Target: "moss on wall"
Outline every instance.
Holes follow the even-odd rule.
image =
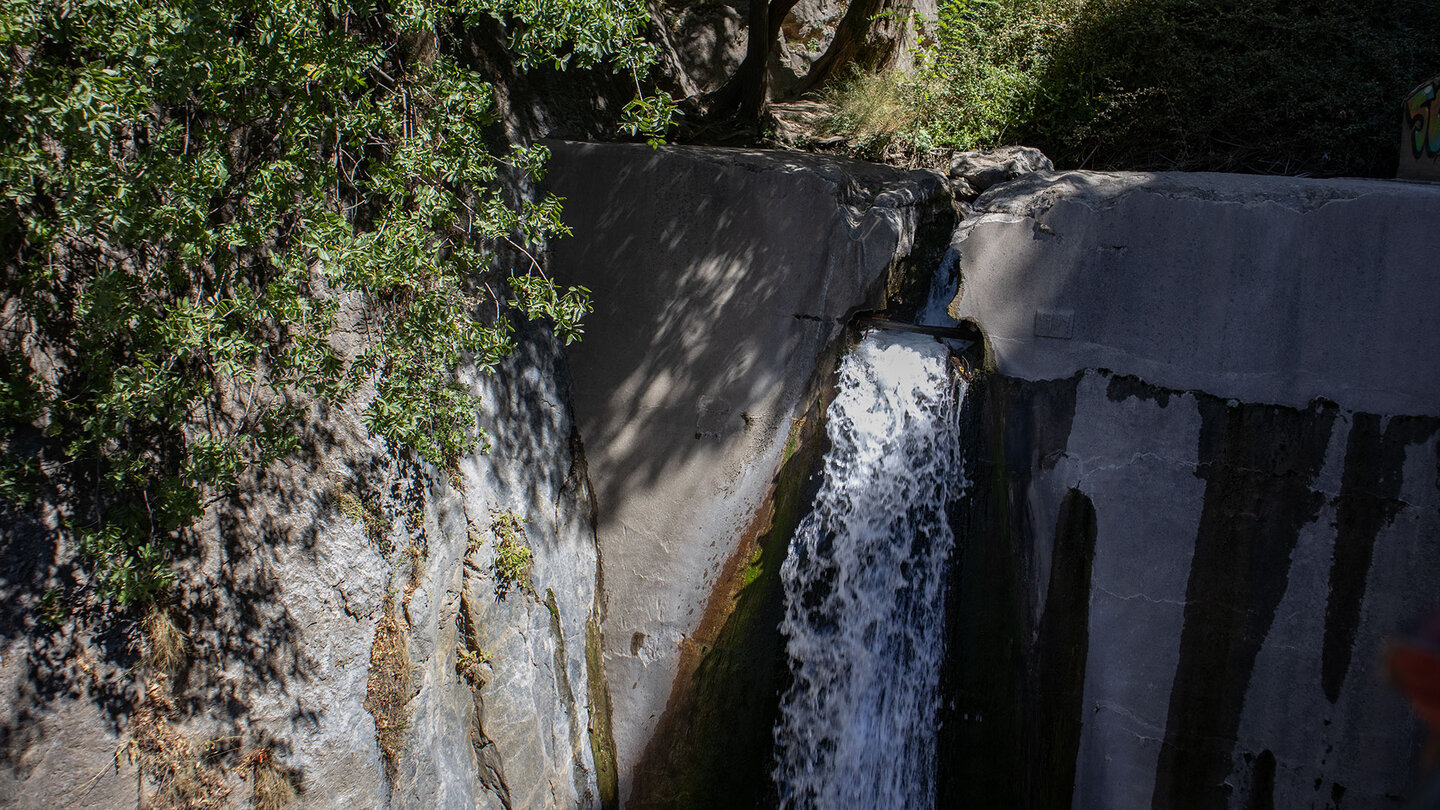
[[[827,397],[815,396],[802,416],[793,419],[781,464],[770,495],[726,566],[699,629],[685,644],[677,686],[659,726],[637,768],[629,807],[704,808],[742,808],[763,805],[769,797],[773,725],[786,675],[784,644],[779,628],[784,611],[780,571],[795,529],[811,505],[825,448],[823,417]]]
[[[589,696],[590,740],[596,771],[596,779],[602,810],[615,810],[619,803],[618,774],[613,736],[611,728],[611,705],[604,672],[600,621],[593,617],[586,623],[586,641],[585,650],[588,678]]]

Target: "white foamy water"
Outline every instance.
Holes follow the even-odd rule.
[[[824,461],[824,480],[812,512],[799,527],[781,571],[787,610],[782,625],[794,684],[783,694],[775,734],[777,765],[774,774],[782,808],[896,809],[933,807],[938,682],[943,652],[945,575],[954,541],[945,510],[961,487],[956,415],[965,388],[950,377],[947,348],[929,336],[872,332],[842,361],[838,394],[829,409],[827,430],[832,446]]]

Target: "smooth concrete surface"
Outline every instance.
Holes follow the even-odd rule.
[[[1436,413],[1440,406],[1440,283],[1436,283],[1440,185],[1377,180],[1320,180],[1216,174],[1037,173],[993,189],[975,201],[979,215],[963,224],[957,236],[964,282],[951,314],[983,323],[1003,372],[1027,379],[1065,378],[1082,368],[1106,368],[1170,388],[1198,388],[1222,397],[1303,407],[1319,396],[1348,408],[1379,413]]]
[[[850,313],[880,304],[888,267],[910,249],[921,208],[944,200],[942,176],[793,153],[554,142],[548,186],[566,199],[565,216],[575,235],[552,244],[554,274],[563,283],[588,286],[596,309],[585,321],[585,338],[570,348],[575,412],[598,502],[597,532],[604,584],[604,663],[610,691],[622,800],[629,795],[631,774],[673,691],[681,647],[698,624],[722,565],[736,546],[771,484],[796,409],[812,386],[817,360],[840,336]]]
[[[996,747],[1020,738],[1016,761],[1037,760],[1020,792],[1032,806],[1090,808],[1398,807],[1414,788],[1424,731],[1402,695],[1383,679],[1382,650],[1440,602],[1440,240],[1440,186],[1387,181],[1069,172],[1023,178],[990,191],[956,234],[962,284],[950,311],[983,327],[999,374],[985,384],[1003,391],[1048,391],[1047,396],[1006,394],[969,475],[981,498],[1006,505],[1006,523],[968,541],[1010,556],[1020,615],[1014,636],[1019,670],[997,676],[1024,684],[1010,701],[1020,732],[994,738]],[[1068,595],[1053,561],[1075,553],[1061,527],[1064,507],[1078,497],[1094,506],[1088,584]],[[1072,673],[1042,666],[1075,639],[1044,639],[1057,596],[1084,612],[1083,664]],[[1001,714],[991,696],[1011,694],[994,685],[954,691],[957,716]],[[996,604],[1011,592],[962,571],[960,586],[993,590]],[[1048,794],[1034,775],[1068,773],[1074,782]],[[1055,742],[1057,714],[1079,725],[1074,739]],[[969,651],[1003,662],[1001,649]],[[1073,706],[1051,696],[1080,694]],[[1029,707],[1059,706],[1050,716]]]

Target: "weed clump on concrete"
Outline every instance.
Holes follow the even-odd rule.
[[[526,591],[531,590],[529,579],[533,555],[525,541],[523,522],[513,511],[492,511],[492,532],[497,539],[494,565],[502,593],[511,586],[517,586]]]
[[[408,705],[413,693],[412,677],[405,630],[395,616],[393,598],[387,596],[372,646],[366,698],[364,705],[374,718],[377,742],[380,749],[388,777],[394,778],[409,722]]]

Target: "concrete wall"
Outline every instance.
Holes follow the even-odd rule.
[[[566,216],[576,235],[553,244],[553,270],[562,282],[589,286],[597,309],[586,319],[586,337],[570,349],[575,408],[598,504],[597,534],[604,582],[604,664],[609,686],[622,798],[629,799],[644,748],[668,708],[688,686],[689,673],[676,682],[683,660],[703,654],[709,641],[696,635],[715,592],[732,586],[721,575],[770,491],[792,423],[813,390],[820,357],[833,348],[853,310],[882,303],[888,269],[911,249],[917,227],[937,209],[950,212],[940,176],[795,154],[726,150],[555,143],[549,183],[567,201]]]
[[[983,326],[998,374],[980,381],[967,404],[974,496],[958,516],[971,534],[957,558],[945,757],[942,797],[1033,807],[1109,808],[1392,807],[1411,789],[1422,732],[1401,695],[1384,683],[1379,662],[1383,642],[1440,600],[1440,285],[1435,276],[1440,248],[1440,187],[1421,184],[1204,175],[1067,173],[1029,176],[986,193],[955,237],[963,281],[951,312]]]

